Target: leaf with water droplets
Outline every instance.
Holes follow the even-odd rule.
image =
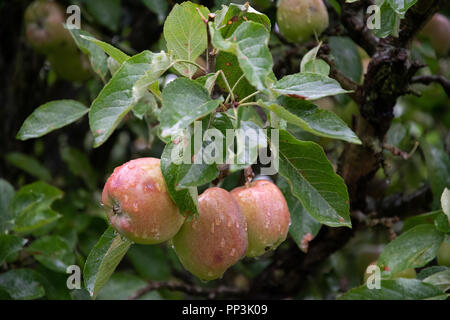
[[[106,283],[123,257],[127,252],[132,243],[131,241],[117,234],[112,227],[108,227],[108,228],[91,251],[87,258],[83,273],[84,277],[85,286],[94,300],[95,298]]]
[[[322,148],[317,144],[313,142],[301,141],[294,138],[291,134],[284,130],[280,130],[279,139],[279,173],[288,181],[289,189],[311,216],[318,221],[329,226],[334,227],[344,226],[351,227],[349,208],[349,198],[346,186],[342,178],[335,173],[331,164],[327,158]]]

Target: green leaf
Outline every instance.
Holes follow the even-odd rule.
[[[45,298],[49,300],[72,300],[70,293],[74,291],[68,289],[66,281],[67,283],[68,274],[64,273],[60,273],[54,272],[40,265],[38,265],[35,270],[40,274],[39,281],[44,288],[45,292]]]
[[[25,186],[16,192],[11,202],[10,208],[12,213],[12,217],[15,224],[13,228],[16,232],[28,232],[41,227],[58,219],[61,215],[50,209],[51,204],[56,200],[62,198],[63,192],[56,188],[43,182],[36,182]]]
[[[269,32],[271,29],[271,24],[270,20],[266,15],[259,12],[250,6],[248,2],[242,5],[234,3],[229,4],[229,6],[223,6],[221,10],[217,13],[214,22],[217,29],[221,32],[222,36],[226,38],[231,36],[237,28],[241,24],[246,21],[252,21],[264,25]]]
[[[323,43],[319,43],[316,47],[312,49],[304,55],[301,61],[300,68],[300,73],[315,73],[320,74],[324,76],[328,76],[330,72],[330,66],[323,60],[317,58],[317,53]]]
[[[68,266],[75,264],[75,256],[72,249],[66,241],[62,238],[58,236],[54,235],[52,236],[45,236],[38,239],[33,242],[28,246],[27,251],[33,255],[36,260],[46,267],[56,272],[65,273]]]
[[[15,221],[15,225],[13,230],[20,233],[28,233],[40,228],[53,222],[61,218],[60,214],[51,209],[46,209],[34,210],[35,209],[26,211],[19,216]]]
[[[448,218],[442,211],[436,218],[434,221],[434,224],[437,230],[443,233],[450,233],[450,223]]]
[[[31,269],[14,269],[1,274],[0,275],[0,290],[7,292],[12,299],[19,300],[28,300],[37,299],[45,295],[45,291],[43,286],[39,281],[40,275],[35,271]]]
[[[399,26],[399,21],[400,17],[394,10],[390,5],[388,1],[382,0],[378,0],[374,3],[380,7],[380,23],[379,28],[374,28],[372,31],[377,37],[384,38],[390,35],[398,36]]]
[[[137,81],[141,78],[150,67],[153,55],[150,51],[145,51],[127,60],[119,69],[93,102],[89,114],[89,118],[91,130],[94,136],[94,147],[98,147],[104,143],[113,132],[123,118],[133,107],[138,102],[139,98],[134,96],[133,87]]]
[[[99,75],[101,79],[105,82],[108,71],[107,57],[104,51],[99,47],[90,41],[85,38],[82,38],[81,35],[92,37],[90,33],[86,31],[74,28],[67,28],[71,34],[75,42],[82,52],[89,55],[90,62],[93,70]]]
[[[232,53],[237,57],[240,67],[248,81],[252,85],[258,90],[265,90],[268,86],[269,75],[271,75],[273,63],[271,54],[268,47],[269,35],[269,31],[263,25],[250,21],[243,23],[238,27],[230,38],[224,39],[218,30],[217,32],[213,23],[209,22],[209,29],[211,33],[213,45],[221,50]]]
[[[349,208],[349,199],[346,186],[342,178],[335,173],[322,148],[315,143],[302,141],[295,139],[291,134],[284,130],[280,130],[279,139],[279,172],[288,182],[292,193],[297,198],[308,213],[319,222],[332,227],[346,226],[351,227]]]
[[[174,56],[178,59],[187,60],[193,62],[207,49],[207,33],[206,26],[197,10],[197,8],[206,19],[210,11],[206,7],[187,1],[180,5],[176,4],[168,16],[164,24],[164,35],[169,52],[173,52]],[[184,63],[175,65],[175,68],[182,75],[191,78],[195,73],[198,68],[191,64]]]
[[[15,192],[14,188],[9,182],[5,180],[0,178],[0,233],[4,233],[12,228],[13,214],[10,208],[10,203],[14,196]]]
[[[363,70],[360,56],[356,45],[350,38],[346,37],[328,37],[328,43],[331,49],[331,55],[336,68],[338,70],[345,75],[357,83],[360,83],[362,75]]]
[[[428,283],[444,291],[444,292],[450,289],[450,269],[439,272],[433,274],[423,280],[424,283]]]
[[[307,73],[314,73],[319,74],[324,76],[328,76],[330,72],[330,67],[324,60],[320,59],[316,59],[305,64],[304,72]]]
[[[422,269],[417,275],[417,279],[422,280],[436,273],[447,270],[450,270],[450,268],[443,266],[432,266]]]
[[[223,163],[223,144],[225,137],[221,131],[209,125],[215,123],[214,119],[217,119],[213,113],[209,117],[205,117],[202,123],[197,123],[194,127],[194,135],[185,138],[190,139],[190,143],[186,140],[186,144],[182,150],[180,147],[178,157],[181,159],[193,159],[192,163],[188,163],[184,162],[180,165],[176,185],[176,189],[184,189],[203,185],[212,181],[220,174],[216,164]],[[201,136],[203,139],[197,142],[193,140],[197,136]],[[206,136],[207,129],[211,129]],[[183,145],[181,142],[177,147]],[[185,152],[190,152],[186,155],[184,155]],[[190,154],[194,154],[193,158]],[[211,133],[213,136],[208,135]]]
[[[2,264],[5,259],[9,256],[22,250],[24,244],[26,244],[27,240],[23,238],[13,235],[0,234],[0,264]]]
[[[20,169],[37,178],[46,181],[51,181],[51,175],[47,168],[42,165],[37,159],[31,156],[24,154],[16,152],[13,152],[6,154],[5,158],[9,162]]]
[[[89,189],[94,190],[96,189],[96,183],[97,175],[89,162],[89,160],[85,154],[79,150],[75,148],[69,147],[64,147],[61,151],[61,155],[62,159],[66,162],[69,167],[70,171],[77,176],[81,177],[85,182]]]
[[[305,69],[307,64],[316,60],[317,55],[319,50],[322,45],[321,41],[318,45],[306,53],[303,57],[300,64],[300,72],[303,73],[307,72]]]
[[[305,100],[301,100],[285,96],[281,96],[277,98],[276,103],[271,104],[259,103],[259,105],[273,112],[279,117],[294,125],[299,127],[306,131],[319,136],[342,140],[357,144],[361,144],[360,140],[352,130],[347,125],[347,124],[331,111],[319,109],[317,106],[310,102]]]
[[[219,171],[216,165],[202,164],[185,164],[181,165],[177,180],[178,180],[177,189],[187,189],[185,188],[200,186],[210,182],[217,178]]]
[[[422,225],[419,225],[405,232],[385,246],[379,258],[377,263],[381,270],[383,270],[383,276],[389,277],[409,268],[418,268],[423,266],[435,258],[441,244],[444,238],[444,235],[436,230],[434,226],[429,224]]]
[[[139,119],[142,120],[147,114],[152,115],[158,114],[159,110],[158,109],[158,105],[154,96],[154,95],[149,92],[146,92],[140,99],[137,104],[136,104],[132,110],[134,115]]]
[[[407,11],[410,8],[415,4],[417,3],[417,0],[387,0],[391,7],[397,14],[404,15]]]
[[[277,181],[277,185],[283,193],[289,208],[291,219],[291,224],[289,229],[289,233],[301,250],[306,253],[308,249],[309,242],[317,235],[322,225],[314,219],[304,208],[296,197],[292,194],[288,183],[286,179],[280,176]]]
[[[158,23],[163,24],[168,12],[168,3],[167,1],[155,0],[141,0],[144,5],[151,11],[156,14],[158,18]]]
[[[140,278],[132,274],[128,274],[123,272],[118,272],[111,276],[110,280],[105,285],[98,295],[98,300],[126,300],[138,292],[140,290],[147,286],[147,282]],[[156,291],[150,291],[138,299],[141,300],[157,300],[161,299],[160,294]]]
[[[216,58],[216,62],[215,69],[217,71],[222,70],[225,75],[228,82],[231,88],[233,88],[238,80],[240,81],[236,86],[233,92],[235,99],[240,100],[251,94],[257,90],[250,84],[246,78],[241,78],[243,74],[237,58],[234,54],[223,51],[220,51]],[[228,90],[228,89],[223,79],[220,75],[217,80],[217,84],[224,90]]]
[[[418,225],[425,224],[433,224],[435,220],[442,212],[441,210],[437,210],[439,211],[435,211],[423,214],[418,215],[408,218],[404,221],[403,228],[403,232],[404,232]]]
[[[242,169],[256,163],[258,156],[258,151],[263,148],[267,148],[267,137],[264,131],[255,123],[251,121],[242,121],[241,119],[239,127],[236,133],[236,143],[237,151],[234,162],[236,165],[234,169],[235,171],[237,168]]]
[[[386,143],[393,146],[400,147],[400,144],[404,141],[407,134],[407,131],[406,126],[401,123],[397,122],[394,122],[389,129],[386,135]]]
[[[103,26],[109,29],[114,32],[117,32],[119,27],[121,7],[121,0],[97,0],[95,1],[85,1],[85,3],[89,12],[95,19],[98,22]]]
[[[17,139],[22,140],[27,140],[31,138],[35,138],[40,137],[50,132],[63,127],[76,121],[86,114],[89,110],[82,104],[73,100],[59,100],[53,101],[40,106],[29,116],[27,118],[20,129],[17,135]]]
[[[88,256],[85,264],[83,273],[85,286],[92,298],[95,299],[101,289],[106,283],[123,257],[127,252],[132,242],[129,240],[117,234],[112,227],[108,227],[108,228],[91,251]]]
[[[18,190],[15,194],[11,202],[11,207],[14,217],[18,216],[22,213],[28,210],[32,209],[49,208],[52,203],[57,199],[62,198],[63,194],[60,190],[54,187],[43,182],[39,181],[25,186]]]
[[[130,260],[139,275],[148,280],[166,280],[170,278],[171,274],[171,267],[169,259],[164,249],[160,246],[136,245],[132,246],[127,254],[128,259]]]
[[[234,129],[234,128],[233,124],[228,116],[223,113],[217,112],[219,113],[216,113],[212,114],[212,119],[209,128],[215,128],[219,130],[225,137],[226,135],[226,130],[229,129]],[[210,119],[205,119],[205,121],[210,121]]]
[[[120,64],[122,64],[127,60],[130,58],[130,57],[119,49],[107,43],[90,36],[82,35],[79,36],[84,39],[92,42],[102,49],[102,50],[115,60]]]
[[[181,214],[191,215],[198,214],[198,204],[197,199],[198,197],[197,188],[193,187],[185,189],[178,190],[177,183],[182,164],[177,162],[177,155],[183,157],[181,143],[176,144],[171,142],[166,145],[161,157],[161,169],[169,194],[178,207]]]
[[[195,80],[195,81],[203,86],[208,91],[209,95],[211,95],[217,80],[218,80],[219,73],[217,72],[215,73],[211,73],[200,77],[196,79]]]
[[[162,51],[159,53],[153,54],[151,64],[149,68],[145,72],[143,76],[137,81],[133,87],[133,96],[135,100],[139,100],[142,97],[147,93],[149,89],[155,94],[152,89],[152,85],[157,85],[158,78],[162,76],[174,63],[171,58],[168,54]]]
[[[299,97],[300,99],[315,100],[326,97],[351,92],[341,88],[340,84],[335,80],[323,75],[315,73],[296,73],[298,74],[288,75],[279,80],[273,87],[274,92],[284,95],[291,95],[295,97]]]
[[[352,289],[339,298],[341,300],[444,300],[448,297],[443,292],[434,286],[420,281],[421,280],[400,278],[395,280],[381,280],[381,289],[370,289],[365,285]]]
[[[163,106],[160,114],[161,136],[166,137],[171,136],[186,128],[197,119],[206,116],[217,108],[220,104],[220,100],[212,100],[207,90],[195,81],[184,78],[178,78],[167,85],[162,94]]]
[[[450,186],[450,158],[448,154],[441,148],[430,144],[425,141],[421,141],[421,147],[424,152],[425,160],[428,172],[428,177],[433,195],[433,208],[438,210],[441,206],[440,203],[440,199],[445,188]]]
[[[110,55],[107,59],[108,68],[110,72],[111,76],[113,76],[117,71],[120,68],[121,64],[114,59]]]

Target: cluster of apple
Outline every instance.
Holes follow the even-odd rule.
[[[286,239],[290,223],[290,214],[285,198],[276,185],[269,181],[263,180],[256,181],[235,189],[230,192],[217,187],[209,188],[198,197],[198,216],[187,218],[181,214],[170,196],[161,171],[159,158],[140,158],[126,163],[116,168],[105,184],[102,195],[102,200],[110,223],[118,233],[137,243],[144,244],[157,244],[170,240],[180,261],[186,269],[201,280],[213,280],[221,277],[226,270],[245,256],[256,257],[276,248]]]
[[[69,31],[62,25],[66,22],[65,9],[55,1],[45,0],[36,0],[27,7],[24,17],[26,37],[28,41],[37,52],[44,54],[50,63],[52,68],[59,77],[71,81],[83,81],[91,77],[92,73],[88,57],[80,52]]]

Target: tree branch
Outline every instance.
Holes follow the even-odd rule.
[[[349,94],[356,103],[362,103],[362,87],[351,79],[339,71],[336,67],[334,62],[325,54],[320,54],[319,58],[325,61],[330,67],[330,77],[334,79],[339,82],[343,89],[347,90],[354,91],[354,93]]]
[[[448,0],[420,0],[408,10],[405,16],[405,19],[402,19],[400,29],[399,38],[392,38],[388,39],[397,46],[408,47],[412,40],[425,25],[432,17],[435,13],[441,9]]]
[[[412,78],[411,83],[418,83],[428,85],[432,83],[438,83],[442,86],[446,93],[449,98],[450,96],[450,81],[446,78],[444,76],[436,75],[424,75],[420,76],[416,76]]]
[[[425,212],[430,210],[430,204],[432,201],[433,196],[431,190],[429,186],[425,186],[412,193],[406,193],[402,192],[392,195],[381,200],[377,205],[377,216],[382,217],[388,217],[392,216],[397,215],[404,217]]]
[[[138,299],[147,293],[156,290],[161,290],[165,289],[175,291],[180,291],[188,294],[194,296],[199,296],[206,297],[210,299],[221,298],[225,297],[230,298],[241,298],[247,293],[241,289],[236,288],[232,287],[221,286],[214,288],[206,288],[173,281],[168,281],[166,282],[150,282],[143,288],[139,290],[133,295],[128,298],[130,300],[134,300]]]
[[[354,41],[364,49],[369,55],[373,55],[375,52],[380,39],[375,36],[371,30],[367,28],[366,21],[364,17],[364,12],[361,10],[365,10],[364,2],[367,1],[361,1],[353,3],[348,3],[344,0],[339,0],[342,10],[341,17],[341,21],[345,28],[346,28],[349,35],[352,39]]]

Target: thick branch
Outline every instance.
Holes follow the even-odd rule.
[[[425,25],[431,18],[435,13],[441,9],[448,0],[419,0],[416,4],[409,9],[401,23],[400,33],[398,38],[391,38],[390,40],[398,46],[408,47],[411,41]]]
[[[362,10],[365,10],[364,1],[361,1],[353,3],[348,3],[344,0],[339,0],[342,10],[341,17],[341,21],[344,26],[347,30],[349,35],[352,39],[354,41],[364,49],[369,55],[373,55],[375,53],[379,40],[367,26],[366,22],[364,18],[364,14]]]
[[[446,78],[444,76],[436,75],[424,75],[422,76],[417,76],[412,78],[411,83],[418,83],[428,85],[432,83],[439,83],[443,88],[448,96],[450,97],[450,81]]]
[[[398,98],[408,92],[410,82],[413,76],[421,66],[411,60],[407,46],[410,41],[400,40],[391,37],[379,41],[368,68],[363,85],[364,97],[363,102],[360,106],[361,117],[357,118],[355,131],[363,142],[364,146],[348,145],[341,158],[339,170],[348,186],[353,208],[364,210],[367,184],[379,168],[383,161],[382,147],[385,135],[389,128],[394,115],[393,110]],[[406,15],[402,22],[403,37],[415,35],[415,27],[411,27],[416,23],[418,13]],[[424,6],[423,2],[427,2],[430,9],[420,15],[421,20],[426,20],[438,10],[441,0],[419,0],[417,4],[420,9]]]
[[[227,297],[228,298],[239,298],[244,296],[246,292],[242,290],[237,288],[221,286],[214,288],[206,288],[173,281],[166,282],[149,282],[147,286],[139,290],[133,295],[129,297],[129,300],[133,300],[138,299],[147,293],[156,290],[160,290],[165,289],[175,291],[180,291],[188,294],[194,296],[199,296],[206,297],[210,299],[221,298]]]

